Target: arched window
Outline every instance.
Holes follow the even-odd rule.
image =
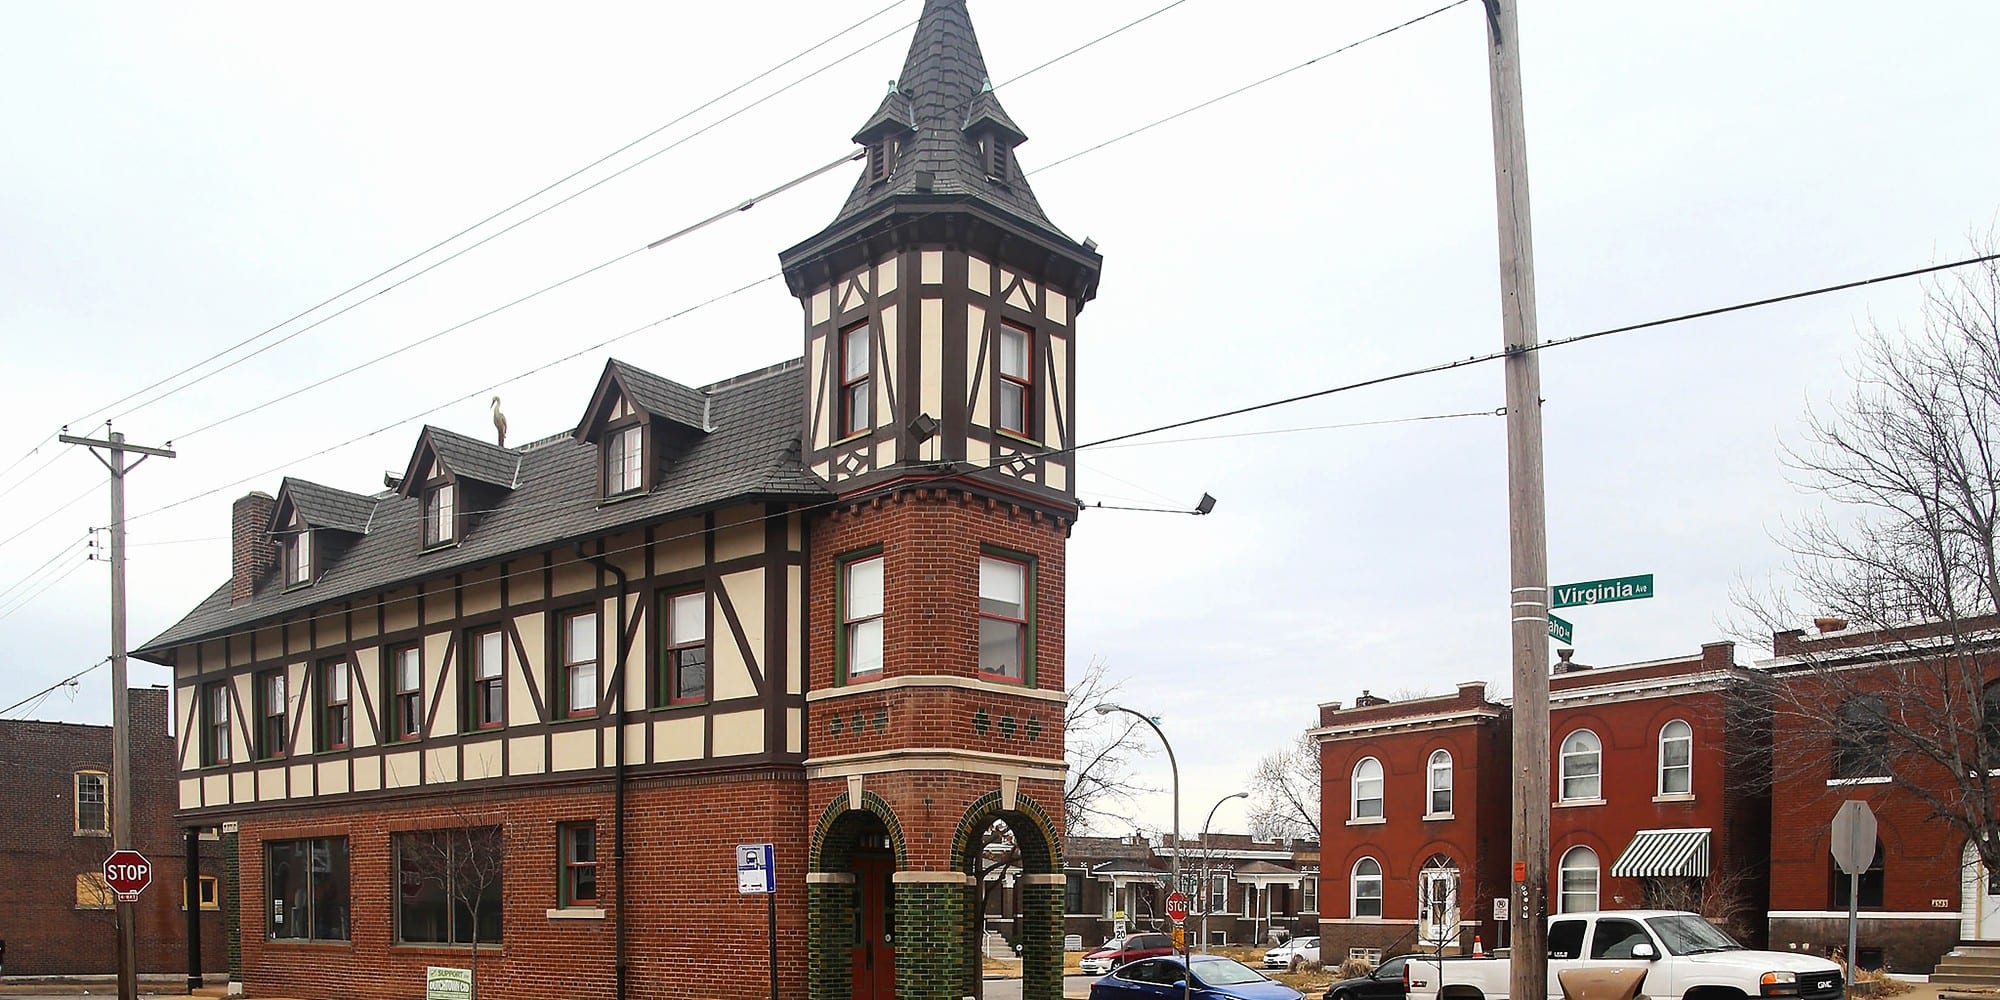
[[[1690,725],[1684,721],[1674,720],[1663,726],[1659,734],[1658,793],[1662,795],[1683,795],[1692,793],[1691,766],[1692,733]]]
[[[1833,773],[1835,778],[1860,778],[1886,775],[1888,762],[1887,741],[1889,735],[1887,706],[1881,699],[1870,695],[1861,695],[1849,699],[1839,710],[1839,724],[1834,733]]]
[[[1599,738],[1590,730],[1577,730],[1561,743],[1560,772],[1560,797],[1562,801],[1587,801],[1601,799],[1601,744]]]
[[[1599,858],[1593,850],[1583,845],[1572,848],[1563,855],[1559,867],[1559,913],[1594,911],[1598,909],[1599,889]]]
[[[1427,859],[1419,871],[1418,896],[1419,940],[1434,943],[1448,940],[1459,924],[1459,868],[1447,855],[1437,854]]]
[[[1355,863],[1351,875],[1351,916],[1358,918],[1370,917],[1379,919],[1383,914],[1383,879],[1381,864],[1372,857],[1363,857]]]
[[[1381,763],[1374,757],[1365,757],[1355,765],[1352,776],[1351,789],[1351,809],[1350,818],[1354,820],[1379,819],[1383,817],[1383,769]]]
[[[1449,751],[1439,749],[1430,756],[1427,768],[1427,816],[1443,816],[1453,813],[1453,762]]]

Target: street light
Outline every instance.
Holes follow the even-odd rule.
[[[1131,715],[1146,723],[1158,736],[1166,750],[1172,772],[1173,816],[1173,832],[1172,873],[1173,891],[1181,891],[1181,843],[1179,823],[1179,797],[1177,761],[1170,743],[1157,723],[1150,717],[1133,709],[1106,702],[1095,705],[1094,710],[1099,716],[1119,712]]]
[[[1203,853],[1201,888],[1203,902],[1201,932],[1204,955],[1209,952],[1209,933],[1208,918],[1213,906],[1212,893],[1209,892],[1211,878],[1209,868],[1211,856],[1208,845],[1208,833],[1214,815],[1221,805],[1230,800],[1249,797],[1248,791],[1238,791],[1220,799],[1212,806],[1204,823],[1200,840]]]

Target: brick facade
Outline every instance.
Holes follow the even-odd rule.
[[[109,727],[7,720],[0,722],[0,800],[10,804],[9,820],[0,826],[0,942],[4,942],[4,973],[9,976],[104,975],[116,973],[113,911],[78,908],[76,878],[81,873],[98,872],[111,847],[111,836],[76,832],[73,775],[80,770],[111,772],[111,733]],[[186,913],[182,907],[185,872],[185,832],[174,820],[175,795],[173,741],[167,730],[167,692],[157,688],[131,690],[133,786],[133,844],[154,864],[154,880],[137,905],[139,972],[182,976],[186,971]],[[225,934],[220,910],[200,913],[203,969],[217,973],[226,968]],[[202,875],[220,876],[220,844],[206,840],[199,844]]]
[[[1293,839],[1261,840],[1246,834],[1211,832],[1206,846],[1196,837],[1185,838],[1181,845],[1182,870],[1191,903],[1187,926],[1190,941],[1199,943],[1205,909],[1207,931],[1215,944],[1241,944],[1317,933],[1325,907],[1317,894],[1320,854],[1317,842]],[[1079,938],[1085,948],[1093,948],[1116,934],[1116,906],[1125,905],[1129,931],[1167,932],[1172,928],[1163,911],[1171,879],[1171,838],[1134,834],[1122,837],[1071,836],[1066,843],[1064,874],[1076,887],[1078,906],[1063,915],[1064,932]],[[1225,892],[1218,896],[1212,891],[1219,879]]]

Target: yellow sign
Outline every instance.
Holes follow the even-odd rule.
[[[1175,950],[1184,950],[1186,946],[1185,937],[1185,927],[1177,926],[1173,928],[1172,937],[1172,945]]]

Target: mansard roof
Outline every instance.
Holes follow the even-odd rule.
[[[908,133],[890,179],[874,184],[865,170],[831,227],[835,228],[901,196],[965,196],[1003,210],[1007,214],[1058,234],[1023,177],[990,180],[978,142],[981,125],[999,129],[1015,144],[1027,138],[1001,107],[991,88],[991,80],[964,0],[926,0],[902,73],[894,89],[858,134],[857,141],[865,141],[887,124],[901,125]]]
[[[817,501],[832,495],[802,464],[799,453],[799,402],[805,392],[802,358],[695,390],[706,402],[714,430],[693,440],[649,493],[605,506],[598,495],[599,451],[565,433],[506,450],[434,427],[425,434],[457,475],[469,475],[465,463],[481,467],[477,475],[498,477],[502,466],[516,487],[494,499],[471,531],[454,546],[425,552],[420,542],[421,499],[394,493],[372,498],[367,530],[341,557],[321,569],[312,588],[286,591],[274,573],[259,582],[251,600],[232,608],[228,581],[177,623],[133,653],[152,662],[169,663],[176,646],[267,623],[310,609],[352,600],[364,603],[384,591],[568,543],[746,501]]]
[[[376,498],[348,492],[297,478],[285,477],[276,498],[276,510],[282,513],[289,505],[309,528],[338,530],[365,535],[377,504]],[[282,528],[285,518],[279,517],[273,527],[274,532]]]

